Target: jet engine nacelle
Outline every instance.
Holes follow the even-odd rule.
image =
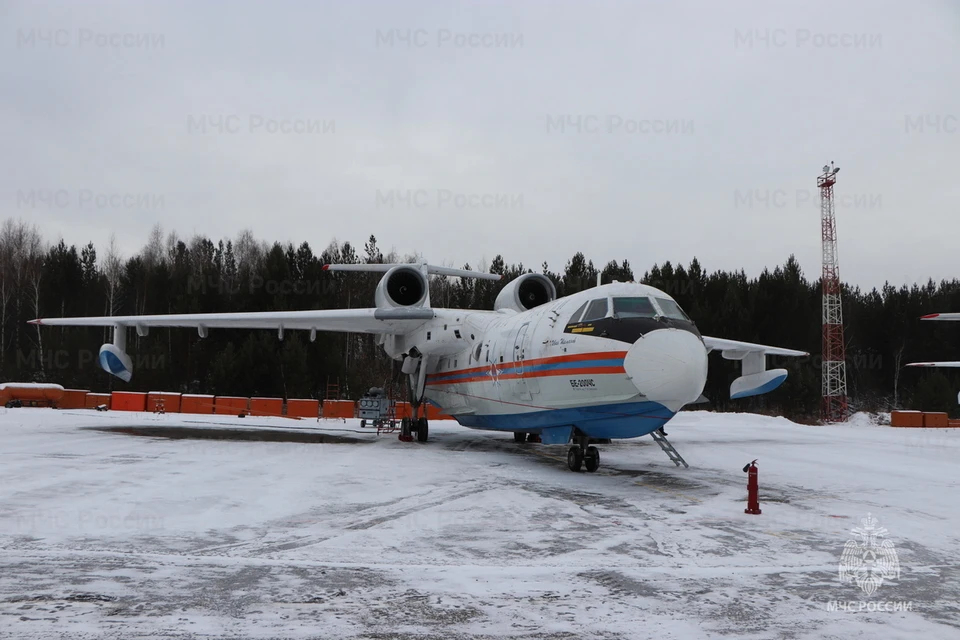
[[[108,343],[102,346],[99,353],[99,362],[101,367],[107,372],[127,382],[131,381],[133,369],[132,361],[128,354],[117,345]]]
[[[545,275],[532,273],[523,275],[515,279],[505,286],[496,299],[493,310],[509,309],[519,312],[528,310],[556,299],[556,289],[552,281]]]
[[[429,284],[426,275],[414,266],[397,266],[390,269],[379,282],[375,295],[375,303],[377,307],[383,309],[427,306],[429,302]]]

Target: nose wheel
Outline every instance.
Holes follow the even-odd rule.
[[[567,456],[567,463],[570,470],[576,472],[580,472],[585,466],[586,471],[591,473],[597,471],[600,466],[600,454],[598,449],[594,446],[588,446],[589,438],[584,435],[578,435],[578,444],[570,447]]]

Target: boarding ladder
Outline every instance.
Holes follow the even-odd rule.
[[[673,446],[661,432],[659,429],[654,431],[650,434],[663,451],[664,451],[672,462],[678,467],[682,465],[686,468],[690,467]]]

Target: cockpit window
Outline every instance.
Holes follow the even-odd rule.
[[[569,318],[568,324],[576,324],[579,320],[583,313],[589,303],[585,302],[582,306],[578,308],[574,314]]]
[[[607,315],[607,298],[591,301],[581,321],[582,322],[587,322],[599,320],[603,318]]]
[[[618,297],[613,299],[613,310],[615,318],[653,318],[659,314],[649,297]]]
[[[685,312],[681,309],[677,303],[672,300],[664,298],[657,298],[656,301],[662,311],[664,316],[675,319],[691,321]]]

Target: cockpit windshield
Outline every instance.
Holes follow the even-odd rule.
[[[685,312],[681,309],[677,303],[672,300],[664,298],[655,298],[658,305],[663,312],[663,315],[669,318],[688,321],[691,321]]]
[[[613,300],[613,316],[620,319],[627,318],[653,318],[659,314],[648,297],[615,297]]]

